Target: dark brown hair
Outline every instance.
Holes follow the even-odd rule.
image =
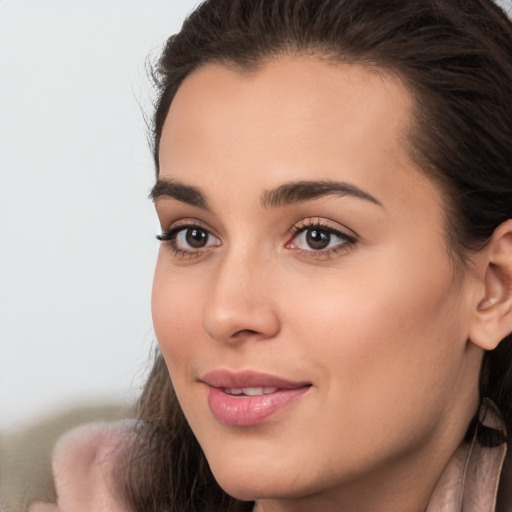
[[[448,246],[456,263],[464,265],[469,254],[485,245],[497,226],[512,216],[512,24],[503,11],[490,0],[282,0],[210,0],[203,3],[186,19],[180,32],[169,39],[153,72],[158,93],[152,136],[157,175],[159,167],[159,144],[163,126],[173,98],[185,78],[202,65],[215,62],[243,69],[252,69],[281,54],[310,54],[334,62],[356,63],[392,73],[402,80],[416,101],[408,142],[410,155],[423,171],[439,183],[446,194],[446,229]],[[162,357],[157,352],[154,366],[139,402],[138,442],[131,448],[125,468],[128,501],[135,510],[142,512],[193,512],[250,510],[252,505],[232,499],[216,484],[204,456],[181,411]],[[504,339],[496,350],[485,354],[481,377],[481,397],[488,397],[500,407],[510,432],[512,428],[512,347],[509,339]]]

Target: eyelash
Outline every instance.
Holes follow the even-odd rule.
[[[319,249],[304,249],[296,248],[297,252],[302,255],[317,258],[331,258],[349,250],[354,247],[358,240],[356,236],[347,233],[333,227],[323,220],[319,219],[307,219],[300,222],[292,228],[291,232],[292,236],[291,240],[285,245],[288,247],[304,232],[316,230],[338,238],[343,241],[331,248]]]
[[[157,240],[165,243],[172,250],[173,256],[181,258],[190,258],[199,257],[204,248],[196,249],[183,249],[178,246],[176,240],[177,236],[182,232],[184,232],[189,229],[196,229],[206,233],[210,236],[213,236],[208,229],[196,223],[183,223],[172,228],[156,236]]]
[[[307,256],[314,258],[330,258],[348,250],[354,246],[358,241],[356,236],[348,234],[331,226],[320,219],[306,219],[293,226],[290,231],[291,239],[286,243],[285,247],[291,250],[296,250],[300,255]],[[163,233],[156,236],[157,240],[166,243],[172,250],[173,256],[183,258],[192,258],[201,256],[209,245],[196,249],[184,249],[178,246],[176,239],[181,232],[185,232],[190,229],[196,229],[207,234],[207,236],[216,238],[208,229],[196,223],[186,223],[175,226]],[[301,234],[312,230],[316,230],[325,234],[339,238],[341,242],[330,248],[318,249],[304,249],[292,247],[291,246]],[[221,244],[214,244],[217,246]]]

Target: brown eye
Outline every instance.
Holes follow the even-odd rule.
[[[163,241],[167,241],[175,252],[178,254],[195,253],[199,254],[199,252],[211,246],[217,246],[221,245],[221,241],[208,230],[200,226],[190,225],[192,226],[183,226],[172,229],[167,233],[157,238]]]
[[[311,249],[315,250],[319,250],[324,249],[330,245],[331,239],[331,235],[328,231],[314,228],[316,229],[309,229],[305,231],[305,240],[307,244]]]
[[[168,231],[156,236],[158,240],[164,242],[170,247],[175,255],[185,256],[188,255],[198,255],[210,247],[217,247],[222,245],[220,240],[207,229],[198,225],[183,225],[172,228]]]
[[[197,249],[203,248],[207,245],[209,236],[208,232],[206,230],[195,227],[191,227],[184,230],[185,239],[186,243],[190,248]]]
[[[297,249],[315,256],[315,254],[324,256],[328,254],[331,255],[355,245],[357,241],[354,237],[334,228],[320,224],[312,224],[295,228],[295,235],[287,247],[291,249]]]

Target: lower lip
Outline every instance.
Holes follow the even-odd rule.
[[[218,421],[229,426],[250,426],[259,424],[264,422],[276,413],[305,394],[308,390],[309,386],[292,389],[282,389],[270,394],[253,396],[239,395],[232,395],[225,393],[222,389],[213,387],[208,387],[208,402],[211,412]]]

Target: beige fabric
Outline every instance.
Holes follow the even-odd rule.
[[[126,420],[113,423],[98,423],[88,424],[70,431],[59,440],[54,450],[53,463],[53,468],[56,490],[58,498],[57,504],[33,503],[28,512],[133,512],[125,503],[118,488],[119,484],[116,480],[115,467],[117,456],[126,445],[130,443],[133,430],[133,421]]]
[[[485,447],[479,444],[475,435],[471,443],[463,443],[448,464],[440,478],[428,505],[427,512],[479,512],[512,511],[512,505],[500,489],[500,503],[498,509],[496,507],[500,477],[507,450],[507,444],[503,443],[496,447]],[[492,402],[485,400],[479,412],[480,422],[487,427],[491,427],[505,434],[505,428],[500,414]],[[506,481],[502,481],[502,488],[509,487]]]

